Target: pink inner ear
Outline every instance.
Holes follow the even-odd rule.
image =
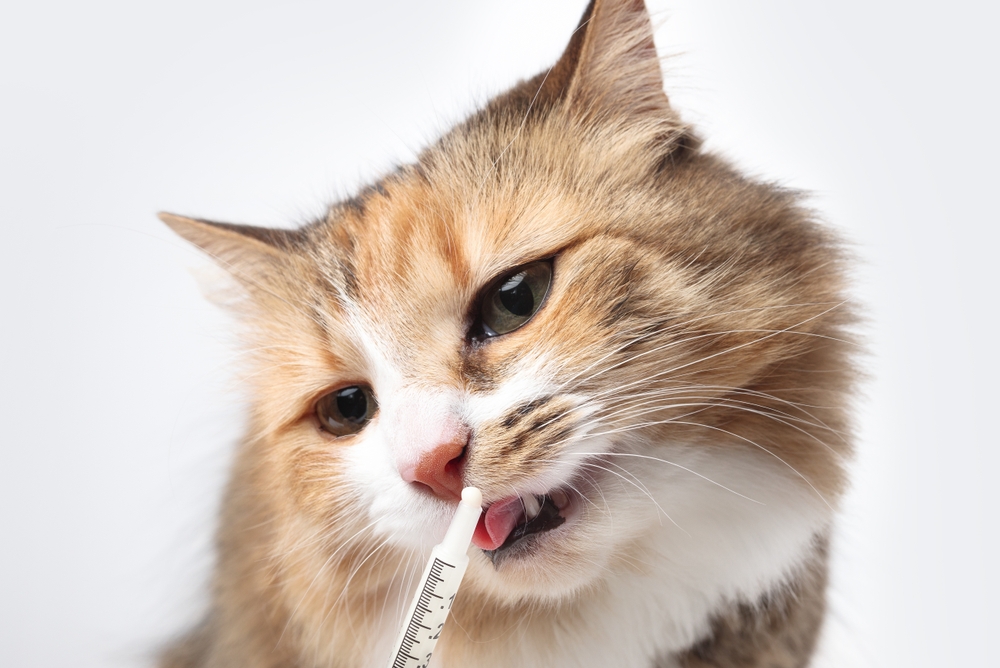
[[[524,517],[524,508],[519,496],[513,496],[492,504],[480,518],[473,536],[473,544],[484,550],[495,550],[505,542],[514,528]]]

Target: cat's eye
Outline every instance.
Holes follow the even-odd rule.
[[[315,414],[321,428],[326,431],[336,436],[346,436],[360,431],[373,416],[377,410],[377,403],[371,388],[361,385],[355,385],[342,388],[325,395],[318,400],[315,406]]]
[[[548,293],[552,279],[552,265],[550,261],[538,261],[518,268],[491,284],[483,294],[479,316],[479,326],[474,334],[478,338],[486,338],[505,334],[517,329],[526,323],[539,309]]]

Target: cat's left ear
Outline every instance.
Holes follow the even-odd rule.
[[[301,232],[294,230],[282,230],[217,222],[192,218],[161,212],[157,216],[177,234],[201,249],[251,291],[268,290],[268,285],[281,278],[292,251],[301,239]]]

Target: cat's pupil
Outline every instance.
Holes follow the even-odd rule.
[[[360,422],[364,420],[368,411],[368,403],[365,394],[359,386],[353,386],[343,389],[336,393],[336,401],[337,407],[341,415],[346,419],[352,422]]]
[[[520,272],[506,281],[499,290],[499,298],[503,306],[514,315],[521,316],[527,316],[533,313],[535,302],[533,293],[529,284],[525,279],[525,272]]]

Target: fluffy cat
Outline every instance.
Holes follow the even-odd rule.
[[[813,221],[794,193],[743,176],[709,152],[667,102],[647,11],[641,0],[593,0],[556,66],[502,94],[398,170],[299,230],[274,230],[163,215],[164,222],[226,267],[241,287],[240,312],[254,362],[251,428],[237,456],[223,506],[211,607],[202,623],[164,652],[160,665],[171,668],[384,667],[418,573],[449,522],[461,486],[477,485],[489,506],[475,536],[468,572],[431,666],[793,667],[808,664],[823,619],[828,537],[851,449],[847,406],[853,382],[850,309],[845,306],[845,254],[831,232]]]

